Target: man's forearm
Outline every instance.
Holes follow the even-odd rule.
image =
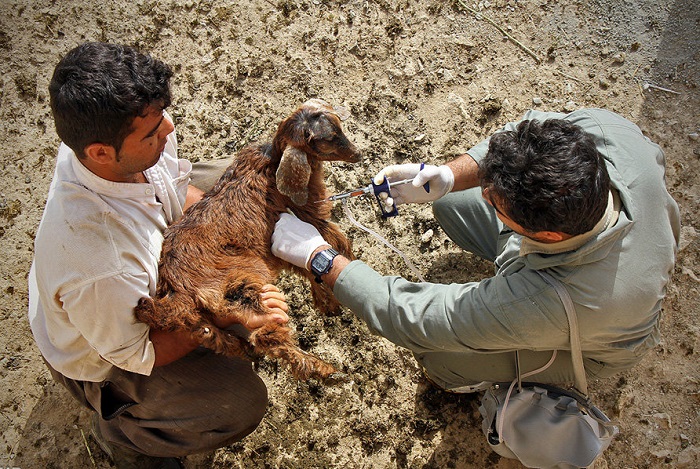
[[[478,165],[474,159],[468,154],[466,153],[445,164],[452,170],[455,177],[455,181],[452,191],[455,192],[479,186]]]
[[[204,192],[194,186],[189,185],[184,206],[183,209],[186,210],[192,205],[202,199]]]
[[[338,255],[333,259],[333,264],[330,271],[326,274],[321,277],[322,281],[326,284],[332,289],[338,277],[343,270],[351,261],[342,255]],[[306,266],[307,270],[310,270],[310,263],[314,256],[318,253],[326,249],[328,249],[329,245],[323,245],[318,248],[314,251],[310,257],[309,264]]]
[[[149,335],[150,340],[153,344],[155,352],[155,367],[167,365],[186,355],[198,347],[199,344],[192,338],[190,332],[173,332],[151,329]]]
[[[466,153],[445,164],[451,169],[455,176],[455,183],[452,191],[459,191],[475,187],[479,185],[478,170],[478,163],[468,154]],[[339,255],[334,258],[333,265],[330,271],[321,277],[324,283],[333,288],[338,277],[343,270],[351,261],[342,255]],[[311,255],[309,259],[312,259],[319,252],[327,249],[330,245],[324,245],[318,247]],[[310,264],[305,267],[310,271]]]

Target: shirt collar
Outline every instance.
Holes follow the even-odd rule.
[[[556,254],[576,250],[617,222],[621,208],[621,204],[618,192],[613,189],[609,194],[607,207],[605,212],[597,224],[590,231],[556,243],[543,243],[523,236],[520,249],[520,256],[536,253],[539,254]]]
[[[88,189],[96,193],[110,197],[127,198],[145,198],[149,201],[155,201],[156,194],[155,187],[150,183],[130,183],[109,181],[98,176],[85,167],[76,155],[72,153],[72,167],[79,183]]]

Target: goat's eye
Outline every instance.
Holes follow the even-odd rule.
[[[306,141],[309,141],[311,138],[311,133],[309,129],[304,129],[304,137]]]

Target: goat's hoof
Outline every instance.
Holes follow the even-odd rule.
[[[141,298],[140,298],[137,304],[137,308],[142,309],[151,309],[154,307],[155,301],[150,297],[143,297]]]
[[[155,312],[155,304],[154,300],[150,297],[143,297],[139,299],[136,307],[134,309],[134,313],[137,319],[141,322],[148,323],[152,318]]]

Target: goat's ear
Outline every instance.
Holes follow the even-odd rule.
[[[311,168],[308,162],[306,153],[291,146],[287,146],[282,155],[276,174],[276,182],[278,190],[283,194],[291,198],[292,202],[298,206],[302,206],[306,204],[308,199],[308,185],[311,173]]]
[[[342,106],[333,106],[333,110],[335,115],[342,121],[344,121],[348,119],[351,115],[350,111],[346,108]]]
[[[332,106],[327,102],[321,99],[315,98],[307,100],[304,104],[304,106],[310,107],[316,110],[324,111],[325,112],[329,112],[335,115],[342,121],[347,120],[351,115],[350,111],[346,108],[342,106]]]

